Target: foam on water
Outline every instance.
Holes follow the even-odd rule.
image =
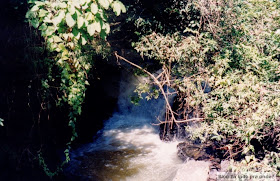
[[[104,128],[99,132],[99,136],[95,142],[86,145],[72,152],[72,159],[76,166],[71,169],[79,170],[83,167],[82,175],[90,180],[109,180],[148,181],[158,181],[171,180],[182,163],[177,156],[176,141],[168,143],[164,142],[159,139],[158,126],[153,126],[152,123],[156,123],[156,116],[162,116],[164,112],[165,101],[160,98],[156,100],[146,101],[144,100],[140,102],[140,106],[135,106],[130,103],[130,96],[135,88],[136,79],[131,79],[122,82],[119,99],[119,111],[113,114],[111,118],[105,122]],[[144,78],[142,81],[146,81]]]

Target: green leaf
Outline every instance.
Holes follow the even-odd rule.
[[[105,31],[106,30],[102,30],[100,33],[100,37],[104,40],[105,40],[107,35]]]
[[[72,18],[76,21],[77,21],[78,13],[80,14],[77,10],[72,16]]]
[[[98,7],[96,3],[92,3],[91,6],[91,11],[94,15],[95,14],[98,12]]]
[[[34,18],[35,16],[34,17],[34,12],[28,11],[27,12],[25,16],[25,18],[29,19],[30,18]]]
[[[79,16],[77,20],[78,28],[81,28],[83,26],[84,22],[84,18],[81,16]]]
[[[33,19],[32,18],[31,23],[34,28],[38,28],[39,24],[39,23],[38,19]]]
[[[72,32],[74,36],[77,36],[79,34],[79,30],[75,28],[73,28]]]
[[[70,13],[67,13],[66,16],[66,22],[67,24],[70,28],[74,26],[76,22],[75,21],[72,17]]]
[[[39,28],[40,31],[43,31],[47,29],[47,26],[44,22]]]
[[[98,0],[99,4],[105,9],[108,9],[110,4],[108,0]]]
[[[61,24],[59,25],[57,31],[58,29],[58,33],[65,33],[67,31],[68,27],[64,25]]]
[[[42,17],[47,16],[45,15],[49,12],[43,9],[40,9],[39,12],[39,17]]]
[[[65,56],[65,53],[69,53],[68,52],[65,48],[64,43],[61,43],[58,45],[58,49],[59,47],[62,51],[63,50],[62,56]]]

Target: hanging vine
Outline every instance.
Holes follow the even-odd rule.
[[[42,36],[45,40],[48,50],[54,57],[47,65],[51,67],[55,66],[59,69],[60,85],[61,97],[58,98],[59,104],[66,103],[70,108],[68,118],[69,116],[69,125],[72,130],[72,135],[70,140],[67,144],[67,149],[64,151],[66,159],[54,172],[50,171],[43,158],[41,152],[39,152],[39,161],[47,175],[51,177],[57,175],[64,165],[70,161],[69,152],[72,142],[76,139],[77,135],[75,124],[79,115],[81,115],[83,102],[85,97],[86,85],[88,86],[87,75],[91,67],[91,59],[86,53],[84,47],[102,39],[106,41],[106,37],[110,32],[110,26],[108,22],[108,10],[112,9],[116,16],[126,12],[125,6],[119,0],[56,0],[36,1],[32,0],[29,2],[31,5],[31,9],[26,13],[26,17],[31,25],[40,31]],[[42,87],[48,90],[50,82],[54,81],[50,68],[49,71],[48,78],[42,81]]]

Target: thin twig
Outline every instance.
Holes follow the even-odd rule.
[[[166,102],[166,105],[169,111],[170,111],[171,117],[171,126],[172,128],[172,123],[177,121],[176,120],[176,119],[173,113],[172,109],[170,105],[167,97],[162,85],[161,84],[158,80],[153,74],[148,71],[144,69],[138,65],[132,62],[131,62],[123,57],[117,54],[117,52],[115,52],[115,55],[117,59],[120,59],[126,62],[143,71],[151,77],[154,81],[157,86],[158,84],[158,86],[161,91],[162,95],[163,95]]]

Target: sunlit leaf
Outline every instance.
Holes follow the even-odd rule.
[[[30,10],[30,11],[34,12],[39,10],[39,9],[38,5],[33,6]]]
[[[98,12],[98,7],[96,3],[92,3],[91,6],[91,11],[94,15],[95,14]]]
[[[34,3],[38,6],[46,5],[45,4],[45,2],[39,1],[35,1]]]
[[[85,37],[83,35],[81,39],[82,41],[82,45],[84,45],[88,42],[87,41]]]
[[[99,33],[101,32],[101,26],[100,22],[96,22],[96,21],[92,24],[95,26],[95,30]]]
[[[71,5],[68,7],[68,11],[72,16],[75,12],[75,7],[72,5]]]
[[[90,23],[87,27],[87,31],[91,37],[92,36],[93,36],[96,30],[96,28],[93,23],[91,25]]]
[[[105,30],[106,34],[109,34],[110,32],[110,25],[108,23],[104,23],[102,28]]]
[[[48,26],[48,27],[45,32],[45,36],[49,36],[53,34],[55,31],[55,27],[51,26]]]
[[[67,8],[67,4],[64,2],[60,3],[59,2],[59,7],[64,9]]]
[[[79,28],[81,28],[83,26],[84,22],[84,18],[81,16],[79,16],[77,20],[78,29]]]
[[[39,30],[43,31],[47,29],[47,26],[44,22],[39,28]]]
[[[84,5],[86,2],[86,0],[79,0],[81,5]]]
[[[78,8],[80,8],[81,4],[81,0],[73,0],[73,5]]]
[[[40,9],[39,11],[39,15],[37,16],[41,17],[43,17],[49,12],[43,9]]]
[[[72,17],[70,13],[67,13],[66,16],[66,22],[67,24],[70,28],[74,26],[76,22],[75,21]]]
[[[88,8],[88,4],[87,3],[83,6],[82,7],[83,11],[84,10]]]
[[[62,21],[65,16],[65,12],[64,11],[60,11],[58,16],[55,17],[55,19],[54,17],[52,21],[55,26],[56,26]]]
[[[51,16],[51,14],[48,14],[44,19],[43,21],[46,23],[52,23]]]
[[[64,40],[67,40],[69,36],[67,35],[69,34],[66,33],[62,34],[62,36]]]
[[[105,9],[108,9],[110,4],[108,0],[98,0],[99,4]]]
[[[124,5],[119,1],[114,1],[111,5],[112,8],[116,15],[119,16],[121,12],[125,13],[126,11],[126,9]]]
[[[94,16],[91,12],[87,12],[85,15],[85,18],[87,21],[94,20]]]
[[[59,43],[57,42],[62,42],[62,39],[60,37],[56,36],[53,37],[54,41],[54,42]]]

